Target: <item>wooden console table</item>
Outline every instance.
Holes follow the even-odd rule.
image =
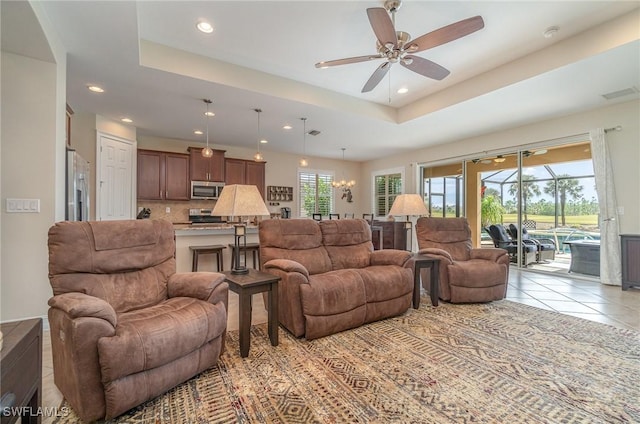
[[[1,324],[0,329],[3,334],[3,344],[0,356],[1,381],[0,394],[2,410],[0,414],[0,423],[5,424],[15,423],[19,417],[22,424],[40,424],[42,415],[38,410],[41,405],[42,393],[42,320],[39,318]],[[3,409],[9,407],[21,412],[16,414]]]
[[[622,271],[622,290],[626,290],[631,287],[640,287],[640,235],[622,234],[621,236],[621,249]]]

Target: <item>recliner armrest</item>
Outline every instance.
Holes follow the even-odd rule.
[[[503,256],[508,255],[508,251],[504,249],[500,248],[472,248],[470,252],[470,259],[482,259],[490,261],[497,262],[499,258]]]
[[[425,249],[420,249],[417,253],[419,254],[437,256],[448,261],[448,265],[449,264],[453,263],[453,259],[449,252],[446,251],[442,249],[436,248],[423,248]]]
[[[48,300],[48,305],[52,308],[59,309],[73,319],[83,317],[91,317],[103,319],[108,322],[114,327],[117,325],[117,316],[115,311],[109,303],[102,299],[79,292],[70,292],[54,296]]]
[[[309,271],[301,264],[299,262],[287,259],[274,259],[265,263],[264,266],[265,269],[276,269],[280,270],[284,272],[297,272],[305,276],[308,280],[309,276]]]
[[[382,250],[376,250],[371,253],[370,259],[370,263],[372,266],[379,265],[395,265],[403,267],[406,263],[412,256],[410,252],[404,250],[390,249],[386,249]]]
[[[184,273],[177,273],[170,276],[167,284],[168,294],[168,298],[179,297],[189,297],[199,299],[214,304],[222,301],[227,306],[228,290],[228,286],[225,282],[225,275],[215,272],[186,272]]]

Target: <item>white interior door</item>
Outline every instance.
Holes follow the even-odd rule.
[[[136,148],[136,142],[98,132],[98,169],[96,205],[96,220],[105,220],[131,219],[135,218],[135,197],[134,160]]]

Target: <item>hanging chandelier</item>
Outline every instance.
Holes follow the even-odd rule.
[[[339,181],[332,181],[332,186],[335,188],[343,190],[343,192],[350,191],[351,188],[356,185],[356,181],[355,180],[351,180],[347,181],[344,177],[344,169],[343,172],[343,179]],[[344,156],[346,148],[342,147],[344,148],[341,148],[342,152],[342,159],[344,162]]]
[[[209,105],[213,102],[209,99],[203,99],[206,105],[206,110],[205,114],[206,118],[206,146],[202,151],[201,153],[203,157],[208,158],[209,158],[213,156],[213,151],[209,146],[209,117],[214,115],[213,113],[209,111]]]
[[[261,138],[260,127],[260,115],[262,111],[261,109],[257,108],[253,110],[257,113],[258,118],[257,119],[257,151],[253,158],[255,162],[264,162],[264,159],[261,153],[260,148],[260,144],[266,144],[267,140]]]
[[[303,155],[299,162],[299,166],[302,167],[306,167],[308,166],[308,162],[306,158],[306,123],[307,117],[302,117],[304,118],[300,118],[303,122]]]

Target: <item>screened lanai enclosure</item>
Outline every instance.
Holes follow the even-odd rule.
[[[474,244],[489,247],[497,246],[505,248],[511,253],[513,266],[557,272],[569,272],[595,276],[599,275],[599,244],[600,236],[598,216],[599,209],[589,141],[558,146],[542,147],[468,159],[458,162],[423,167],[421,190],[431,216],[451,217],[466,216],[472,227]]]

